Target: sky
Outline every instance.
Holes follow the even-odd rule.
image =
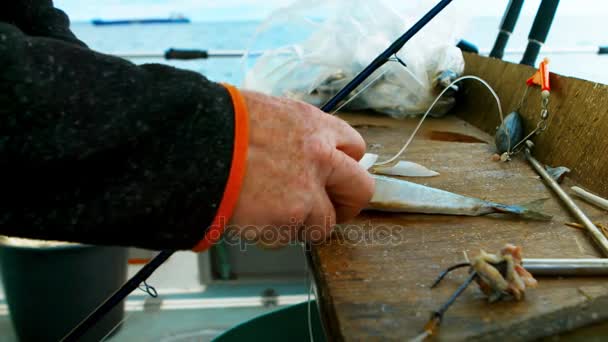
[[[259,20],[264,18],[275,9],[289,5],[294,0],[106,0],[102,1],[84,0],[54,0],[55,6],[64,10],[73,21],[85,21],[95,18],[113,19],[124,18],[159,17],[166,17],[175,12],[181,13],[195,21]],[[608,16],[608,0],[561,0],[557,16]],[[449,6],[464,10],[471,16],[502,16],[509,0],[455,0]],[[384,0],[397,7],[406,9],[414,4],[427,3],[430,9],[438,0]],[[541,0],[525,0],[522,12],[523,16],[533,16],[538,8]],[[301,2],[307,0],[297,0]]]

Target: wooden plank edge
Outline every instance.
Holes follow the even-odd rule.
[[[576,289],[581,297],[581,301],[567,307],[531,317],[524,317],[513,325],[509,330],[510,333],[505,333],[504,326],[494,325],[495,329],[482,331],[478,334],[467,337],[467,340],[486,342],[494,342],[498,340],[533,340],[550,337],[563,333],[571,332],[584,327],[603,322],[608,321],[608,288],[604,286],[599,285],[597,286],[588,286]],[[585,321],[582,317],[586,315],[588,316]],[[594,295],[593,292],[601,292]]]
[[[312,249],[311,251],[307,252],[309,263],[315,284],[317,301],[317,306],[324,331],[328,341],[344,341],[344,337],[341,332],[340,324],[335,309],[332,297],[328,290],[328,288],[324,286],[318,286],[321,284],[328,284],[322,271],[320,268],[321,262],[318,255],[313,247],[307,247]]]

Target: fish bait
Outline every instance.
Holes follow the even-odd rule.
[[[478,274],[477,282],[481,290],[488,296],[490,303],[509,295],[518,301],[523,299],[527,288],[533,288],[537,286],[537,282],[529,272],[522,266],[521,247],[507,244],[501,250],[498,254],[488,254],[482,250],[479,255],[475,258],[471,264],[472,269]]]
[[[437,176],[440,174],[437,172],[429,169],[419,164],[413,162],[407,161],[399,161],[396,165],[388,167],[384,166],[379,166],[374,168],[373,171],[378,174],[411,177],[432,177]]]

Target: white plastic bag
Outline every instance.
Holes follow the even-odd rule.
[[[388,6],[381,0],[298,0],[291,6],[275,11],[258,31],[258,41],[263,33],[271,39],[289,30],[295,39],[281,48],[266,51],[246,74],[243,87],[275,95],[299,99],[320,107],[422,16],[435,1],[418,0],[419,7],[398,11]],[[464,20],[450,13],[441,13],[406,44],[397,55],[408,67],[403,66],[395,60],[385,64],[351,95],[359,94],[344,107],[352,110],[371,109],[398,117],[421,114],[428,108],[441,89],[463,72],[464,62],[461,52],[456,46],[460,32],[465,30]],[[445,95],[432,112],[436,115],[444,114],[454,103],[453,98]]]

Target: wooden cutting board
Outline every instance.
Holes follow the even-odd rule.
[[[429,119],[402,159],[416,162],[440,173],[439,177],[407,179],[414,182],[462,194],[509,204],[525,203],[547,197],[544,210],[555,217],[549,222],[529,221],[509,216],[465,217],[365,212],[349,224],[340,226],[329,243],[312,248],[312,257],[321,311],[331,340],[378,340],[383,339],[406,340],[420,333],[431,312],[439,307],[466,277],[466,270],[455,271],[437,288],[432,290],[428,287],[442,270],[477,254],[482,249],[494,253],[507,242],[522,246],[525,258],[590,258],[599,256],[591,241],[583,231],[565,226],[565,222],[574,221],[526,162],[520,157],[508,163],[492,162],[493,144],[489,135],[458,118],[449,117],[442,119]],[[525,302],[509,301],[489,304],[476,286],[471,286],[448,311],[437,338],[446,341],[470,339],[482,340],[509,339],[527,340],[552,335],[608,319],[608,281],[596,278],[539,278],[539,288],[529,290]],[[418,120],[395,120],[378,115],[344,114],[344,118],[365,137],[369,152],[380,154],[381,161],[398,151]],[[608,223],[608,215],[577,199],[576,201],[593,220]],[[571,185],[567,180],[563,187]]]

